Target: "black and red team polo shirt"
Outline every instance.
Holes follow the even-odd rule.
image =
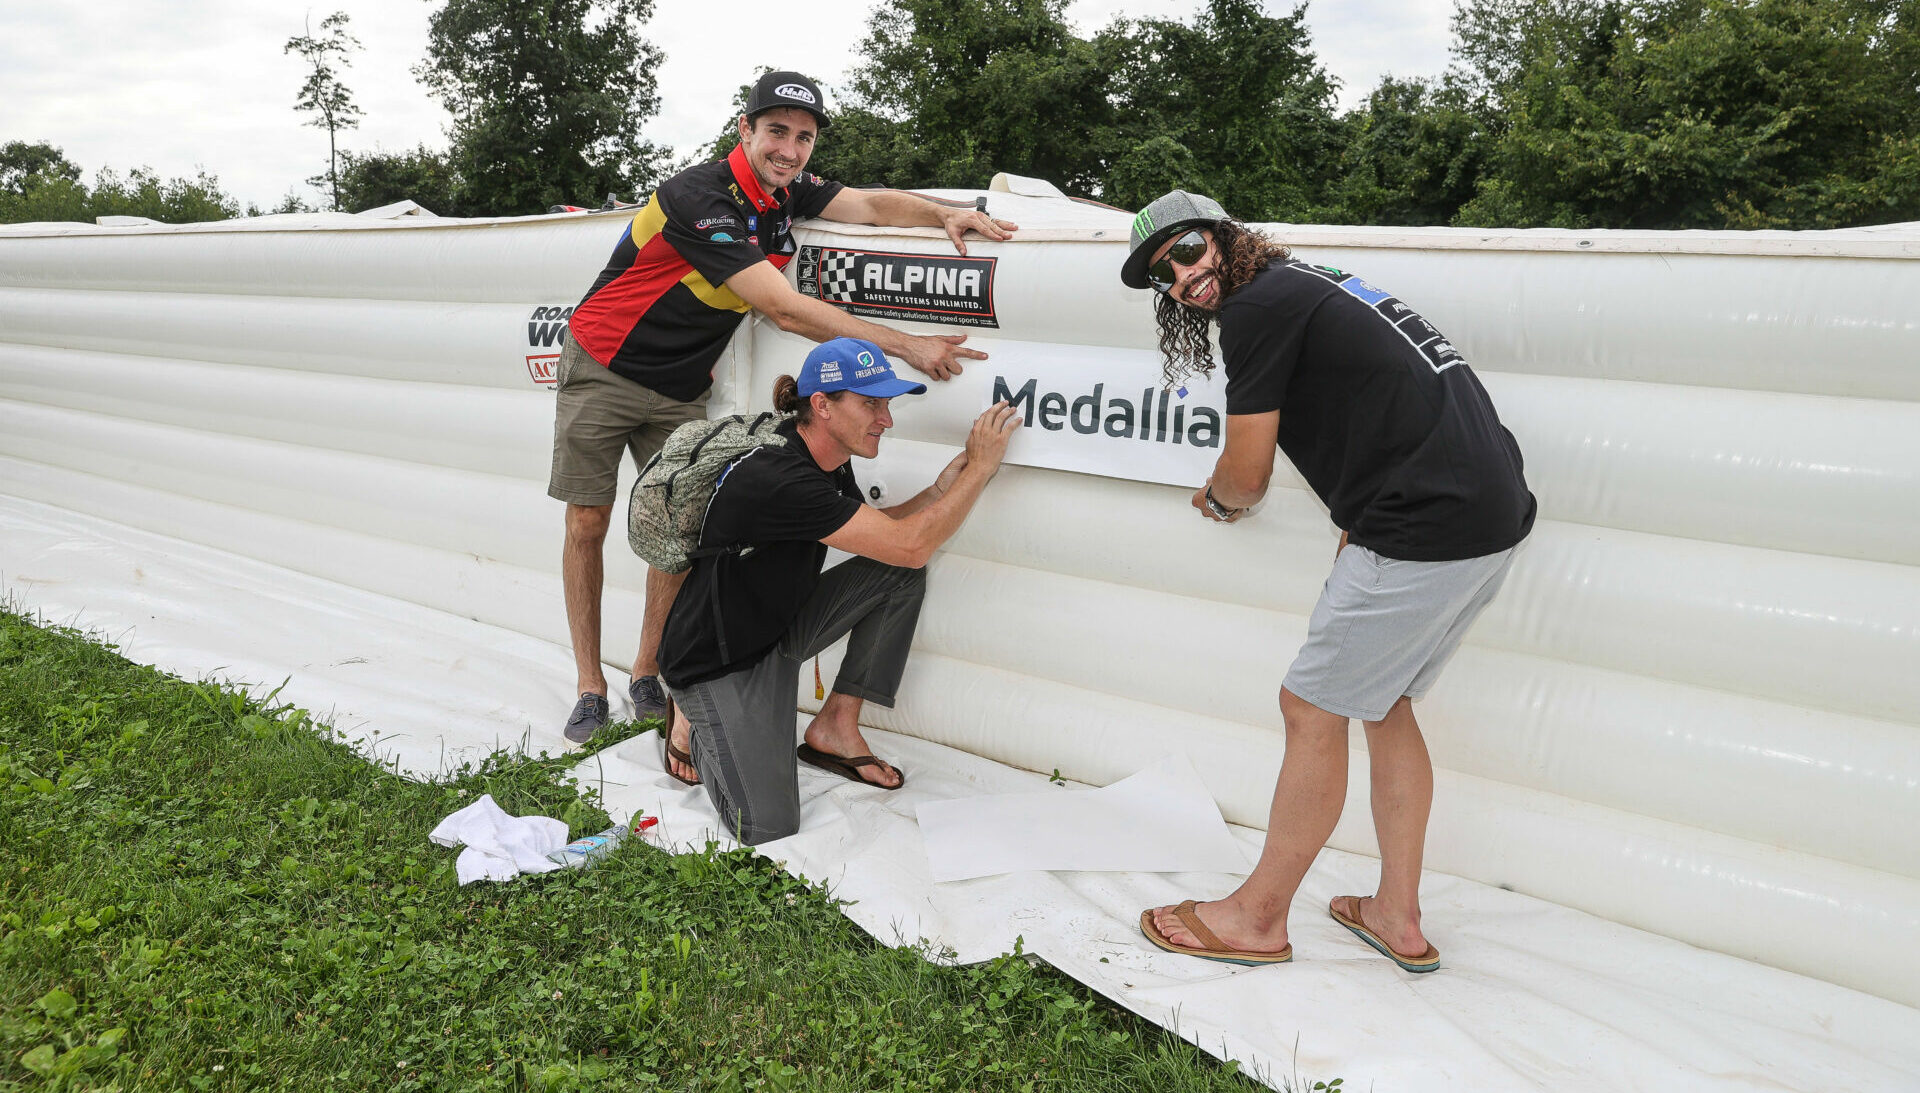
[[[781,269],[793,258],[792,221],[817,216],[844,187],[803,171],[786,187],[769,196],[749,167],[743,149],[737,146],[726,159],[691,167],[664,181],[627,227],[607,264],[569,320],[570,335],[584,351],[614,372],[678,401],[692,400],[710,387],[713,364],[750,307],[723,282],[762,259]]]

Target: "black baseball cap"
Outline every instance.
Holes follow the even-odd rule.
[[[817,118],[819,129],[824,130],[831,124],[824,108],[824,98],[819,88],[811,79],[796,71],[774,71],[761,76],[755,84],[749,97],[745,113],[749,121],[760,113],[773,108],[792,107],[806,110]]]

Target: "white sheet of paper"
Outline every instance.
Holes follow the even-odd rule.
[[[1090,790],[1052,789],[1046,791],[920,803],[916,814],[929,858],[932,881],[946,882],[1027,870],[1247,873],[1249,864],[1189,759],[1172,753],[1145,769],[1108,787]]]

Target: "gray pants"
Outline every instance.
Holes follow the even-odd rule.
[[[713,804],[727,830],[745,844],[757,844],[793,834],[800,826],[794,727],[797,690],[802,663],[851,631],[849,646],[832,690],[887,707],[893,706],[924,596],[925,571],[891,566],[860,556],[825,571],[780,644],[752,665],[717,679],[675,690],[674,699],[692,722],[691,752]]]

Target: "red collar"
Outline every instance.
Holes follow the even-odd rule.
[[[743,145],[736,145],[729,154],[727,161],[740,190],[752,204],[756,212],[764,212],[779,205],[779,198],[767,194],[748,163]],[[782,190],[779,197],[784,197]]]

